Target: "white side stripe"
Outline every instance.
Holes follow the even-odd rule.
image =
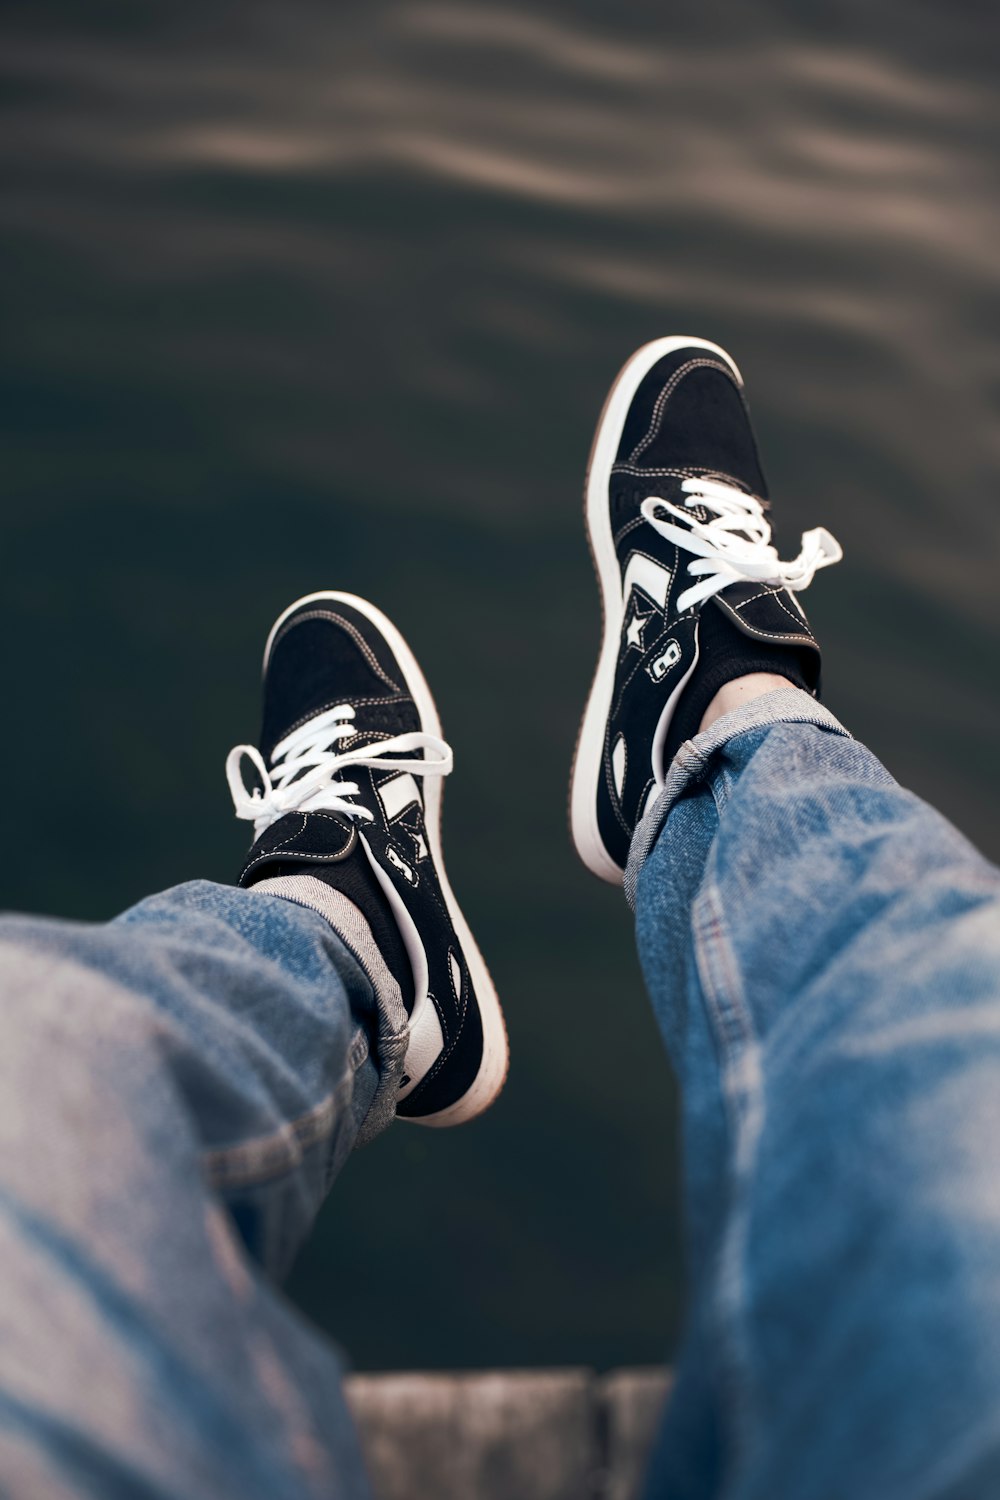
[[[662,609],[665,609],[671,578],[671,571],[641,554],[633,554],[629,560],[623,580],[623,603],[627,602],[633,587],[637,586]]]
[[[619,735],[616,740],[611,753],[611,763],[613,779],[616,792],[620,800],[625,777],[627,752],[625,739],[623,735]]]
[[[420,793],[415,778],[409,773],[393,777],[376,788],[388,821],[396,818],[408,806],[415,803],[421,805]]]

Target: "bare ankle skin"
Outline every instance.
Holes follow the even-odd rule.
[[[771,673],[755,672],[734,679],[723,685],[711,701],[701,721],[700,731],[704,731],[724,715],[767,693],[786,688],[791,685],[787,678]]]

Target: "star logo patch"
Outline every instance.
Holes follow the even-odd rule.
[[[645,650],[644,637],[645,630],[657,612],[653,608],[647,611],[641,610],[634,593],[627,613],[624,634],[626,649],[635,649],[641,654]]]

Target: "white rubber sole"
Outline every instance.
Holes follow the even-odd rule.
[[[396,1117],[411,1123],[441,1128],[464,1123],[485,1111],[501,1093],[509,1068],[509,1052],[505,1021],[492,978],[451,888],[444,865],[441,842],[442,776],[425,778],[425,803],[427,836],[445,902],[467,964],[482,1021],[483,1055],[478,1073],[466,1093],[445,1109],[420,1118]],[[434,699],[415,656],[395,624],[371,602],[347,592],[321,591],[300,597],[281,614],[270,631],[265,648],[263,666],[265,673],[274,640],[285,619],[304,605],[317,602],[346,604],[366,617],[385,637],[399,664],[406,686],[416,705],[423,731],[441,738],[441,724]],[[412,922],[408,919],[401,929],[417,977],[422,967],[426,984],[426,961],[421,947],[419,953],[412,950]],[[373,864],[375,872],[397,912],[401,904],[387,877]],[[420,1005],[431,1003],[426,995],[418,995],[410,1025],[419,1019]]]
[[[725,360],[742,388],[741,374],[728,352],[713,343],[694,337],[674,336],[654,340],[638,349],[622,367],[610,390],[598,421],[588,462],[584,499],[585,523],[602,602],[603,632],[596,670],[578,736],[570,785],[570,827],[575,848],[585,866],[595,875],[611,884],[622,885],[624,871],[606,849],[597,824],[597,796],[602,775],[605,734],[610,711],[625,607],[608,506],[608,486],[628,412],[643,378],[661,358],[682,348],[707,349]]]

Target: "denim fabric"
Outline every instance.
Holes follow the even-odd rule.
[[[649,1474],[650,1496],[741,1500],[919,1500],[1000,1495],[1000,874],[939,816],[906,791],[809,696],[786,689],[752,703],[681,748],[659,802],[636,831],[628,874],[646,983],[684,1090],[685,1196],[692,1305],[674,1393]],[[368,1495],[335,1353],[300,1321],[275,1289],[351,1146],[383,1125],[405,1046],[405,1017],[362,933],[328,909],[330,892],[292,881],[276,895],[193,883],[149,900],[103,927],[13,917],[0,923],[0,1481],[4,1495],[266,1500]]]
[[[149,899],[106,926],[9,917],[0,928],[0,1492],[17,1500],[74,1495],[260,1500],[368,1493],[334,1350],[308,1329],[270,1283],[286,1271],[334,1176],[353,1146],[378,1093],[379,1002],[369,975],[320,913],[289,899],[197,882]]]
[[[1000,1493],[1000,876],[939,814],[904,789],[805,694],[787,689],[746,706],[685,746],[630,862],[640,956],[655,1012],[682,1085],[686,1224],[691,1308],[677,1379],[649,1475],[648,1495],[680,1500],[723,1495],[729,1500],[916,1500],[945,1496],[983,1500]]]

